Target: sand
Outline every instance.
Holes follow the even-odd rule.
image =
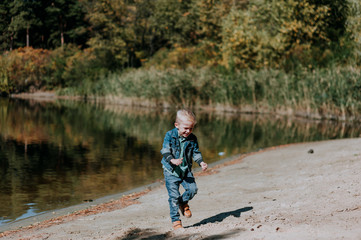
[[[248,155],[230,163],[213,166],[206,174],[197,174],[196,180],[199,188],[198,194],[189,204],[194,215],[190,219],[182,218],[184,229],[173,231],[170,221],[166,190],[163,184],[142,193],[132,194],[104,205],[83,210],[72,214],[11,231],[3,232],[0,239],[140,239],[361,239],[361,139],[345,139],[339,140],[298,144],[274,148]]]

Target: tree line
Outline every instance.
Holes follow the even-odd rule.
[[[353,38],[350,23],[353,6],[351,1],[339,0],[266,0],[260,1],[234,0],[97,0],[4,0],[0,5],[0,39],[2,52],[27,46],[35,48],[52,49],[71,43],[83,48],[93,48],[100,54],[108,56],[116,67],[139,66],[150,58],[162,48],[172,49],[177,54],[186,54],[205,55],[201,61],[211,58],[213,63],[228,65],[233,63],[238,68],[259,67],[272,65],[271,61],[280,63],[283,58],[314,50],[323,51],[339,45],[341,40]],[[197,65],[203,65],[208,63],[202,62]]]
[[[0,40],[0,47],[2,51],[11,50],[26,46],[36,48],[52,49],[64,45],[65,41],[79,45],[85,45],[88,38],[88,24],[85,18],[86,13],[82,4],[77,0],[55,0],[51,1],[37,0],[3,0],[0,4],[0,29],[1,33]]]
[[[121,0],[3,0],[0,4],[0,49],[2,53],[0,60],[0,92],[26,91],[31,86],[38,88],[44,86],[65,88],[101,82],[111,72],[122,72],[127,69],[141,67],[145,69],[153,67],[164,69],[210,68],[231,71],[270,69],[279,69],[289,72],[301,66],[310,70],[336,63],[344,65],[360,65],[361,24],[360,20],[360,3],[355,0],[264,0],[257,1],[239,0]]]

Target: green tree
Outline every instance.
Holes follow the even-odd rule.
[[[320,6],[328,8],[328,15],[325,20],[326,28],[326,32],[328,37],[331,41],[335,42],[339,40],[339,38],[343,36],[346,30],[346,23],[347,19],[350,15],[351,6],[350,8],[351,1],[342,0],[309,0],[310,4],[320,7]]]
[[[25,46],[30,47],[30,32],[33,27],[41,24],[38,19],[35,15],[34,8],[41,3],[38,1],[31,1],[15,0],[10,3],[10,8],[11,20],[9,26],[9,30],[11,37],[10,49],[14,47]]]
[[[80,0],[54,0],[50,1],[42,0],[5,0],[0,3],[0,29],[1,33],[0,37],[2,41],[0,46],[3,50],[16,48],[26,46],[31,46],[35,48],[44,48],[49,49],[58,47],[65,43],[74,43],[78,45],[85,46],[88,36],[88,25],[84,18],[85,16],[85,9]]]
[[[45,13],[42,19],[44,23],[45,29],[47,29],[47,40],[46,45],[52,48],[62,46],[66,43],[71,43],[83,46],[84,47],[88,37],[89,37],[87,27],[88,29],[88,24],[85,20],[85,8],[81,2],[77,0],[54,0],[50,1],[44,1],[45,5],[44,4]]]
[[[220,49],[223,41],[222,36],[222,31],[224,18],[230,13],[231,9],[244,9],[248,4],[248,0],[195,0],[193,6],[194,11],[197,16],[197,20],[196,21],[197,25],[196,29],[197,41],[198,45],[197,47],[200,52],[199,54],[206,60],[207,58],[206,65],[217,65],[220,61],[221,57],[221,53]]]
[[[122,0],[109,0],[93,1],[89,0],[86,5],[88,10],[87,18],[90,24],[91,32],[90,31],[91,36],[88,42],[89,46],[95,50],[96,55],[107,62],[110,68],[115,68],[121,65],[125,65],[128,59],[127,44],[125,40],[127,34],[133,35],[131,31],[126,31],[126,27],[129,21],[128,16],[129,13],[127,7],[126,1]]]
[[[238,9],[242,9],[246,8],[248,4],[248,0],[213,0],[195,0],[193,6],[198,15],[197,20],[197,34],[199,38],[207,41],[211,41],[217,43],[221,43],[222,39],[222,33],[221,35],[222,27],[222,22],[225,17],[229,14],[232,8]]]
[[[10,48],[10,33],[8,27],[11,20],[10,9],[9,10],[10,5],[10,1],[9,0],[5,0],[1,2],[0,3],[0,49],[4,51],[5,50],[9,50]]]
[[[312,56],[313,51],[319,54],[320,50],[324,50],[331,41],[328,35],[327,20],[330,10],[328,6],[311,4],[306,0],[285,0],[281,1],[269,0],[255,2],[251,2],[246,10],[233,9],[223,22],[222,33],[223,38],[222,47],[223,64],[227,66],[233,66],[240,68],[280,67],[281,63],[291,57],[296,57],[304,64],[308,65],[313,61],[313,57],[322,57],[320,56]]]
[[[345,25],[346,29],[345,37],[340,41],[340,48],[345,49],[343,48],[349,47],[350,51],[349,57],[347,58],[348,62],[352,61],[351,62],[356,65],[361,65],[361,20],[360,22],[361,16],[361,5],[360,1],[356,0],[349,0],[349,14],[346,21]]]
[[[156,32],[154,26],[152,26],[151,18],[153,14],[156,5],[156,1],[142,0],[136,0],[133,7],[134,11],[133,23],[129,27],[134,29],[134,39],[127,39],[126,42],[133,42],[134,49],[134,53],[136,58],[145,60],[155,53],[162,45],[157,41],[156,37]],[[134,63],[128,65],[132,66],[136,66],[138,64]]]
[[[161,0],[157,0],[154,12],[151,18],[153,27],[156,32],[156,37],[165,45],[169,47],[176,43],[178,44],[185,45],[195,44],[197,39],[196,36],[196,24],[197,16],[192,8],[193,4],[192,0],[173,1]]]

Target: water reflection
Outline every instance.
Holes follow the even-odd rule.
[[[59,101],[50,103],[18,100],[0,99],[0,225],[16,219],[27,217],[45,211],[79,203],[86,199],[91,199],[128,190],[163,177],[160,163],[161,155],[159,153],[165,132],[173,127],[174,112],[158,110],[124,108],[117,106],[106,106],[67,101]],[[221,114],[197,112],[198,122],[195,130],[204,157],[210,163],[234,154],[242,153],[280,144],[338,138],[359,137],[361,131],[359,126],[329,122],[311,122],[294,120],[283,118],[270,118],[262,116]]]

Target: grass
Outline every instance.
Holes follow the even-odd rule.
[[[170,105],[176,107],[205,107],[264,113],[284,113],[304,116],[304,117],[348,120],[358,119],[361,114],[361,74],[360,69],[349,67],[330,67],[319,69],[311,69],[302,68],[288,73],[282,70],[268,69],[239,71],[235,72],[219,71],[207,68],[199,69],[189,68],[184,70],[170,69],[166,70],[146,69],[131,70],[120,74],[113,73],[96,82],[82,85],[81,87],[63,90],[63,94],[77,94],[91,96],[113,96],[141,101],[145,100],[162,105]]]

